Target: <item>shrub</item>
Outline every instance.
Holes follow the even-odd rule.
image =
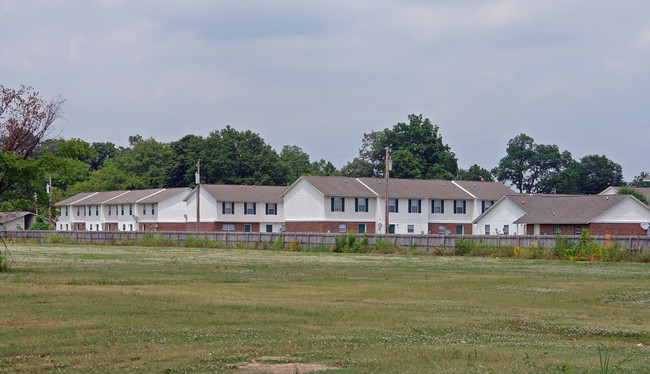
[[[279,250],[283,249],[282,236],[278,236],[278,237],[275,241],[269,248],[272,250]]]
[[[5,248],[5,252],[1,251],[0,252],[0,273],[5,272],[9,272],[11,269],[6,253],[6,249]]]

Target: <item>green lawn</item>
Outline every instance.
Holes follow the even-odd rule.
[[[312,253],[251,250],[14,244],[9,247],[14,261],[11,273],[0,273],[0,372],[238,372],[245,363],[319,363],[334,367],[336,373],[385,372],[389,373],[478,372],[540,373],[545,372],[601,373],[600,354],[609,356],[608,372],[650,372],[650,264],[635,263],[607,263],[397,255]]]

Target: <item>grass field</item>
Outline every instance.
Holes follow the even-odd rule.
[[[412,255],[346,254],[224,249],[118,247],[112,246],[13,244],[9,248],[14,261],[10,273],[0,273],[0,372],[250,372],[263,369],[299,371],[302,367],[285,364],[321,364],[336,373],[361,373],[508,372],[523,373],[562,372],[571,373],[650,372],[650,265],[641,263],[608,263]]]

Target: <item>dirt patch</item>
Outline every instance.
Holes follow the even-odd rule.
[[[258,373],[281,374],[310,373],[313,372],[329,370],[338,370],[339,368],[319,363],[259,363],[254,360],[251,363],[238,366],[236,369],[236,373],[249,374]]]

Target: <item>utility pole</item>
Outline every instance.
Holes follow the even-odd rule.
[[[52,195],[52,182],[51,173],[49,176],[49,182],[47,186],[47,191],[49,195],[48,212],[48,231],[52,229],[51,226],[51,215]]]
[[[385,233],[389,235],[389,172],[391,168],[389,165],[390,161],[389,156],[389,148],[387,147],[385,148],[386,152],[385,161],[386,166],[385,171],[385,183],[386,187],[385,196]]]
[[[196,193],[197,191],[196,198],[196,215],[197,219],[196,222],[196,233],[200,232],[200,184],[201,186],[200,177],[200,159],[198,159],[197,162],[197,171],[195,175],[195,181],[197,186]]]

